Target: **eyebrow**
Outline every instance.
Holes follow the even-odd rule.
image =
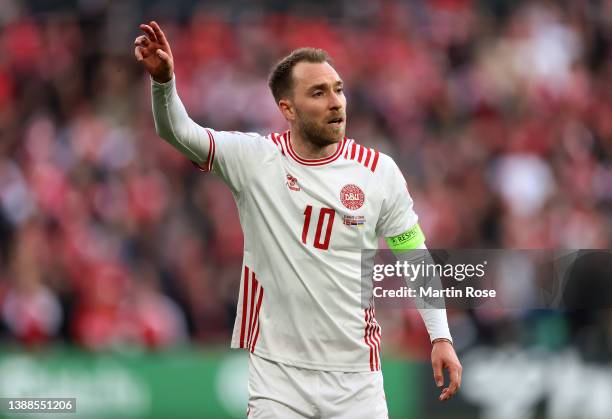
[[[320,90],[324,90],[327,88],[328,84],[326,83],[322,83],[320,84],[314,85],[309,88],[308,87],[308,91]],[[334,87],[341,86],[343,86],[343,82],[344,81],[340,80],[334,83]]]

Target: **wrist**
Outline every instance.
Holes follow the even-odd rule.
[[[452,347],[453,343],[450,339],[444,338],[437,338],[432,341],[432,346],[436,344],[437,343],[446,342],[450,344]]]
[[[162,85],[166,84],[173,80],[174,76],[173,72],[170,76],[160,77],[155,77],[151,76],[151,79],[154,83]]]

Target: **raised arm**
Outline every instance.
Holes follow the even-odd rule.
[[[174,75],[174,63],[170,45],[163,31],[156,22],[152,21],[149,25],[141,23],[140,28],[145,34],[135,38],[135,57],[140,62],[150,75],[152,80],[152,103],[154,120],[157,133],[188,158],[201,165],[209,159],[211,143],[210,137],[204,128],[194,122],[189,116],[177,93]]]

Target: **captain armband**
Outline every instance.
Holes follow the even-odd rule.
[[[392,237],[387,237],[386,240],[388,247],[393,251],[399,251],[415,249],[420,247],[425,241],[425,237],[419,225],[417,224],[411,228],[403,233]]]

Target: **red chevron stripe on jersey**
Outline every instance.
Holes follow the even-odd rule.
[[[263,298],[264,291],[260,286],[259,291],[258,301],[256,307],[256,312],[254,320],[253,328],[255,331],[254,336],[249,344],[250,352],[253,353],[256,345],[259,334],[259,314]]]
[[[379,152],[373,149],[365,147],[356,143],[354,139],[346,139],[345,152],[343,157],[348,160],[353,160],[361,164],[365,167],[369,169],[373,172],[375,172],[377,165],[379,157]]]
[[[380,370],[381,366],[380,358],[381,336],[381,329],[375,318],[375,310],[373,306],[371,310],[372,312],[372,319],[374,332],[373,337],[376,344],[376,349],[375,356],[377,365],[375,370]]]
[[[362,162],[362,158],[364,153],[364,148],[363,146],[359,146],[359,153],[358,160],[356,160],[360,163]]]
[[[259,314],[262,303],[264,291],[257,279],[256,274],[245,265],[244,270],[242,301],[242,311],[240,339],[240,348],[247,348],[253,351],[259,334]]]
[[[251,290],[250,303],[249,318],[248,329],[247,342],[250,343],[252,335],[253,325],[253,318],[254,314],[255,302],[257,294],[257,285],[258,287],[257,281],[255,277],[255,273],[252,271],[251,280]]]
[[[244,341],[245,334],[246,320],[248,304],[248,296],[249,286],[248,288],[249,282],[248,280],[249,276],[249,268],[245,265],[243,283],[242,312],[241,330],[240,337],[240,348],[245,348],[245,339]]]
[[[375,372],[375,368],[374,355],[375,347],[371,339],[371,333],[372,331],[370,321],[370,316],[371,316],[369,308],[365,310],[365,324],[366,322],[364,338],[365,343],[369,346],[370,350],[370,358],[369,356],[370,364],[370,370]]]
[[[271,133],[270,136],[271,140],[274,142],[277,147],[281,152],[284,156],[285,152],[282,143],[282,142],[279,137],[279,134],[275,133]]]
[[[372,149],[368,148],[367,151],[364,163],[365,166],[368,167],[368,165],[372,151]]]
[[[376,371],[380,370],[380,350],[381,334],[380,327],[375,318],[375,311],[371,302],[370,306],[364,310],[365,314],[365,327],[364,340],[370,349],[370,367],[371,371]]]

